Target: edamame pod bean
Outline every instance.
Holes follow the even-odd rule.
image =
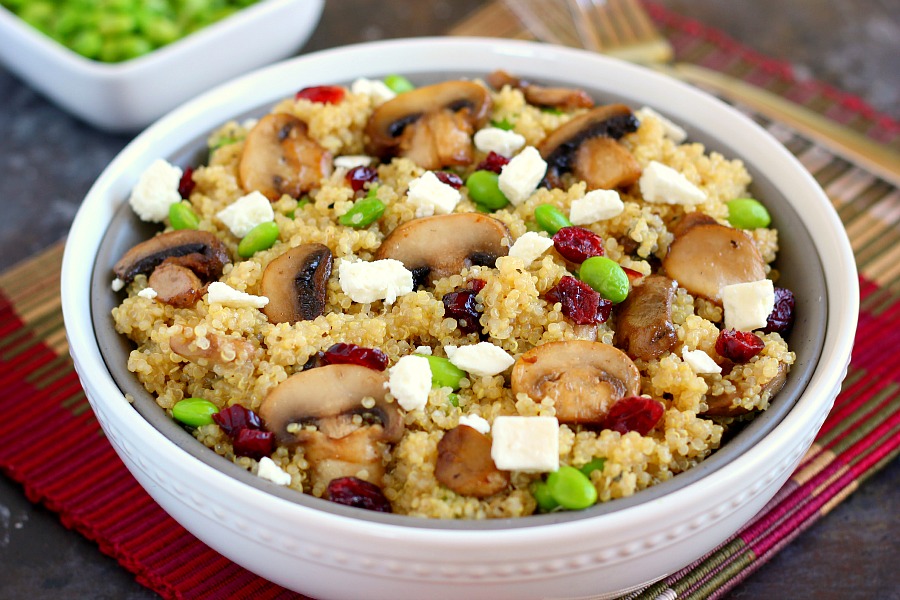
[[[186,425],[194,427],[213,423],[212,415],[219,411],[218,407],[213,403],[207,400],[200,398],[192,397],[177,402],[173,407],[173,417],[178,421]]]
[[[552,235],[556,234],[558,230],[564,227],[574,226],[569,219],[556,207],[550,204],[541,204],[536,207],[534,211],[535,220],[540,227]]]
[[[733,227],[741,229],[753,229],[767,227],[771,222],[771,218],[766,208],[758,201],[752,198],[739,198],[727,202],[728,212],[728,221]]]
[[[457,391],[460,387],[460,382],[466,375],[466,373],[451,363],[449,359],[442,357],[430,355],[420,355],[425,357],[429,361],[432,377],[432,387],[449,387]]]
[[[531,491],[538,505],[540,512],[550,512],[560,507],[560,505],[554,498],[550,491],[548,484],[544,481],[535,481],[531,487]]]
[[[170,205],[169,210],[169,218],[170,224],[175,230],[188,229],[197,229],[199,225],[199,218],[193,210],[190,204],[186,202],[175,202]]]
[[[592,472],[596,470],[602,471],[605,465],[605,458],[598,457],[590,461],[581,467],[579,470],[589,478]]]
[[[356,202],[352,208],[338,219],[341,224],[347,226],[355,228],[360,228],[365,227],[376,221],[384,214],[385,206],[377,197],[368,196]]]
[[[597,502],[597,490],[586,475],[575,468],[564,464],[556,471],[548,474],[546,484],[551,496],[562,507],[572,510],[580,510],[591,506]]]
[[[268,249],[274,245],[278,238],[279,232],[277,224],[273,221],[268,221],[255,226],[240,242],[238,248],[238,254],[243,258],[248,258],[252,256],[257,252]]]
[[[384,81],[385,85],[397,94],[399,94],[413,90],[415,87],[406,77],[396,74],[385,76]]]
[[[467,178],[466,183],[470,199],[480,207],[490,211],[497,210],[506,206],[510,202],[499,188],[499,175],[491,171],[483,170],[479,170],[474,172]]]
[[[605,256],[596,256],[589,258],[583,262],[579,270],[579,278],[600,294],[604,298],[616,304],[624,301],[629,292],[630,284],[626,273],[619,264]]]

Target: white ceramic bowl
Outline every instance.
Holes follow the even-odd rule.
[[[86,393],[111,443],[133,474],[162,507],[204,542],[247,568],[288,588],[321,598],[519,598],[603,596],[631,589],[681,568],[727,538],[769,501],[803,457],[832,405],[848,365],[859,308],[855,264],[846,234],[826,196],[794,157],[752,121],[704,93],[644,69],[590,53],[525,42],[455,38],[420,38],[354,46],[319,53],[266,68],[212,91],[168,115],[135,139],[107,168],[87,195],[69,235],[62,272],[63,308],[72,355]],[[126,401],[112,374],[125,359],[123,349],[108,336],[111,274],[109,248],[136,234],[120,224],[123,204],[143,168],[160,156],[183,164],[196,158],[199,140],[226,120],[260,113],[303,86],[403,73],[413,79],[482,75],[498,67],[536,81],[585,87],[602,100],[623,100],[636,107],[648,104],[687,128],[691,137],[726,155],[743,158],[755,180],[752,192],[767,204],[781,232],[783,273],[798,298],[798,319],[790,339],[800,358],[774,408],[781,405],[781,415],[756,419],[766,427],[752,442],[736,447],[737,438],[697,468],[629,498],[582,512],[485,523],[438,522],[346,508],[262,482],[223,459],[205,460],[213,454],[192,439],[163,433]]]
[[[84,58],[34,29],[4,8],[0,6],[0,58],[10,70],[66,110],[97,127],[108,131],[127,132],[139,130],[196,95],[236,76],[289,56],[298,50],[311,34],[320,17],[325,0],[265,0],[142,57],[120,63],[103,63]]]

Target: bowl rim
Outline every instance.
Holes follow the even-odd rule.
[[[367,43],[327,50],[260,69],[216,88],[168,114],[130,143],[111,163],[90,190],[74,222],[63,261],[63,310],[77,367],[92,367],[91,386],[98,386],[101,399],[123,395],[112,380],[93,337],[93,329],[83,311],[89,309],[91,276],[79,278],[74,256],[77,252],[95,254],[102,235],[91,225],[87,207],[103,201],[103,196],[121,178],[134,180],[141,166],[127,163],[153,147],[152,135],[174,131],[191,121],[200,119],[194,130],[203,131],[234,116],[235,108],[209,110],[208,103],[219,93],[239,95],[258,83],[273,80],[283,71],[309,64],[310,59],[321,62],[344,61],[374,52],[414,52],[427,49],[451,52],[462,48],[475,49],[500,56],[538,57],[544,60],[600,61],[625,72],[639,67],[578,50],[520,41],[464,37],[456,38],[416,38]],[[837,264],[824,271],[826,289],[843,289],[829,308],[821,362],[834,368],[816,368],[807,388],[794,407],[771,433],[724,469],[709,475],[718,490],[738,484],[742,478],[752,477],[759,461],[776,458],[774,438],[808,429],[809,422],[818,420],[817,429],[828,410],[814,403],[816,397],[832,398],[846,370],[858,311],[858,287],[852,253],[845,232],[836,239],[813,238],[819,252],[831,255]],[[496,542],[497,534],[512,539],[529,530],[533,536],[555,535],[590,522],[610,526],[610,515],[615,515],[616,528],[639,522],[645,513],[658,510],[659,502],[645,503],[578,520],[519,528],[454,530],[428,527],[412,527],[341,515],[302,506],[257,489],[241,491],[262,496],[271,508],[283,514],[298,514],[353,528],[355,534],[387,535],[430,536],[435,532],[471,541],[472,536],[482,535]],[[781,186],[794,185],[818,196],[820,201],[830,204],[814,179],[786,149],[745,116],[700,91],[656,73],[641,69],[641,78],[671,88],[695,102],[726,112],[740,127],[754,132],[752,138],[766,150],[791,165]],[[106,402],[105,409],[114,410],[120,419],[167,444],[172,444],[124,402]],[[690,507],[696,500],[696,483],[666,495],[666,504]],[[836,212],[827,210],[808,217],[836,232],[844,232]],[[205,465],[216,483],[227,486],[242,485],[231,477]],[[244,99],[243,106],[260,106],[258,93],[254,100]],[[270,101],[282,97],[283,93],[269,93]],[[94,369],[104,372],[100,380],[94,378]],[[844,281],[834,273],[853,274]],[[357,72],[372,68],[358,65]]]

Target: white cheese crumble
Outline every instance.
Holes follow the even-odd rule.
[[[272,482],[276,484],[286,486],[291,483],[291,476],[283,470],[269,457],[262,457],[258,462],[257,476],[261,478]]]
[[[720,295],[723,303],[725,327],[729,329],[736,329],[740,331],[751,331],[765,326],[768,318],[774,307],[774,286],[772,281],[767,279],[757,281],[723,286],[720,290]]]
[[[623,212],[624,205],[617,190],[605,190],[597,189],[587,193],[584,197],[574,200],[571,205],[569,217],[573,225],[585,225],[613,218]]]
[[[507,158],[511,156],[525,145],[525,137],[513,131],[510,131],[495,127],[487,127],[477,131],[474,135],[473,140],[475,145],[478,150],[486,154],[492,151]]]
[[[688,350],[685,346],[682,350],[682,357],[685,363],[687,363],[696,374],[712,374],[721,373],[722,369],[707,353],[701,350]]]
[[[663,127],[664,135],[677,144],[683,143],[687,137],[687,132],[681,127],[649,107],[644,106],[635,112],[635,116],[642,122],[648,117],[658,120]]]
[[[143,298],[150,299],[150,300],[155,299],[158,295],[155,289],[151,287],[147,287],[139,291],[137,295]]]
[[[370,165],[374,159],[370,156],[364,155],[344,155],[334,158],[333,162],[334,168],[343,168],[349,170],[360,166],[365,167]]]
[[[508,253],[509,256],[522,259],[526,267],[539,257],[551,247],[553,246],[553,240],[536,232],[526,232],[515,241]]]
[[[237,238],[243,238],[257,225],[274,220],[274,212],[270,202],[260,191],[255,191],[241,197],[227,207],[220,211],[216,215],[229,229]]]
[[[394,259],[384,259],[370,262],[342,260],[339,266],[339,283],[342,289],[354,302],[363,303],[369,303],[379,300],[383,300],[388,304],[392,304],[397,297],[413,291],[413,277],[412,272],[405,268],[402,262]]]
[[[501,348],[489,342],[480,342],[476,344],[459,347],[451,345],[444,346],[445,351],[451,363],[462,370],[478,376],[492,376],[503,372],[515,362],[513,358]]]
[[[351,91],[353,94],[366,95],[372,100],[373,104],[380,104],[392,99],[396,96],[396,93],[392,90],[381,80],[373,80],[365,78],[357,78],[351,85]]]
[[[499,416],[494,419],[492,430],[491,456],[498,469],[511,471],[544,472],[556,471],[559,467],[559,425],[556,417],[538,416],[527,417],[519,416]]]
[[[440,181],[433,171],[427,171],[421,176],[411,181],[408,186],[407,197],[410,203],[417,207],[415,217],[423,217],[438,214],[450,214],[461,199],[461,193],[453,187]]]
[[[181,200],[178,188],[183,173],[181,169],[162,159],[157,159],[142,173],[129,198],[129,204],[140,219],[150,222],[163,222],[168,216],[170,205]]]
[[[427,355],[429,356],[433,354],[432,347],[423,345],[421,346],[417,346],[414,351],[415,354],[423,355]]]
[[[465,425],[485,435],[490,432],[490,423],[482,417],[476,414],[471,414],[467,415],[464,415],[459,418],[459,425]]]
[[[498,181],[500,190],[512,204],[517,206],[527,200],[536,189],[546,173],[547,165],[536,148],[527,145],[519,154],[514,157],[502,168]]]
[[[645,201],[657,203],[691,205],[700,203],[706,200],[707,196],[704,192],[692,183],[682,174],[674,169],[656,161],[651,161],[643,170],[639,183],[641,193]]]
[[[269,298],[262,296],[257,296],[242,292],[235,289],[222,282],[216,282],[209,283],[208,292],[208,304],[219,304],[236,308],[241,308],[245,307],[261,309],[269,303]]]
[[[389,368],[389,380],[387,385],[391,393],[402,408],[408,411],[423,409],[426,405],[431,387],[432,377],[429,360],[422,356],[412,355],[407,355],[400,358],[395,365]]]
[[[121,278],[115,277],[111,283],[111,287],[112,291],[117,292],[121,291],[125,287],[125,283]]]

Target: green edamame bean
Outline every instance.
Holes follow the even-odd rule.
[[[581,467],[580,471],[589,478],[592,472],[597,470],[602,471],[605,465],[605,458],[598,457],[590,461]]]
[[[758,201],[752,198],[737,198],[726,203],[728,208],[728,221],[733,227],[741,229],[753,229],[767,227],[771,222],[771,218],[766,208]]]
[[[169,218],[170,224],[175,230],[188,229],[197,229],[199,225],[199,218],[193,210],[190,204],[186,202],[177,202],[170,205],[169,210]]]
[[[616,304],[624,301],[630,291],[630,284],[627,275],[619,264],[605,256],[596,256],[589,258],[583,262],[579,270],[579,278],[600,294],[604,298]]]
[[[573,226],[570,220],[555,206],[548,204],[541,204],[536,207],[534,211],[535,219],[539,227],[552,235],[556,234],[561,228]]]
[[[341,224],[347,226],[355,228],[360,228],[365,227],[378,220],[384,213],[386,207],[383,202],[376,197],[367,195],[364,199],[358,200],[350,210],[338,219]]]
[[[385,85],[397,94],[399,94],[410,91],[415,89],[415,86],[404,76],[396,74],[385,76],[384,81]]]
[[[506,206],[509,202],[499,187],[499,175],[491,171],[483,170],[478,170],[469,175],[465,183],[469,194],[470,199],[480,207],[490,211],[497,210]]]
[[[432,377],[432,387],[449,387],[457,391],[460,387],[460,382],[466,375],[466,373],[451,363],[449,359],[442,357],[430,355],[420,355],[425,357],[429,361]]]
[[[173,407],[173,417],[178,421],[187,425],[194,427],[213,423],[212,415],[219,411],[218,407],[213,403],[207,400],[200,398],[192,397],[177,402]]]
[[[586,475],[575,468],[564,464],[556,471],[549,474],[546,483],[551,496],[562,507],[572,510],[578,510],[590,507],[597,502],[597,490]]]
[[[560,504],[556,501],[551,493],[547,482],[543,481],[536,481],[531,486],[531,491],[538,505],[540,512],[550,512],[560,507]]]
[[[506,130],[508,131],[513,129],[514,125],[506,118],[505,118],[498,121],[492,120],[490,122],[493,127],[500,129]]]
[[[252,256],[257,252],[267,249],[274,245],[278,238],[279,233],[279,229],[277,225],[274,221],[268,221],[260,224],[254,227],[240,242],[238,248],[238,254],[243,258],[248,258]]]

